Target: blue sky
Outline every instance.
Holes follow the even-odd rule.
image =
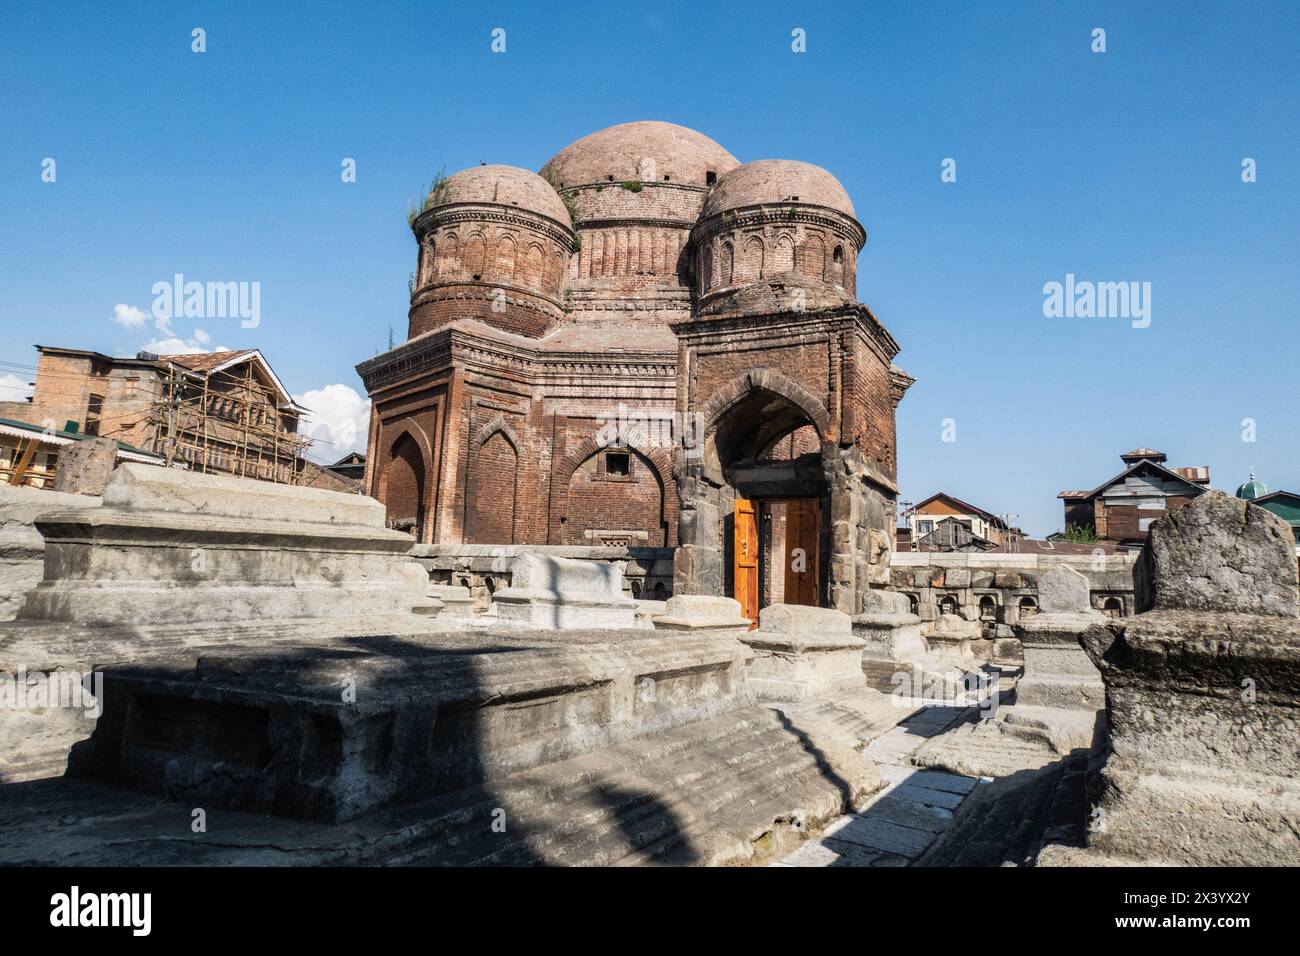
[[[1173,465],[1209,464],[1215,487],[1234,489],[1251,465],[1270,487],[1300,491],[1294,403],[1300,344],[1295,322],[1300,294],[1300,72],[1294,68],[1300,5],[1293,3],[1036,3],[210,3],[7,3],[0,12],[0,355],[0,372],[23,377],[37,342],[129,354],[164,335],[150,324],[132,329],[112,321],[116,304],[149,310],[154,282],[172,277],[261,282],[261,324],[254,330],[223,320],[174,321],[171,336],[203,346],[260,347],[293,392],[316,395],[345,447],[347,419],[361,414],[334,385],[362,390],[352,366],[402,338],[415,246],[405,221],[406,205],[436,173],[488,161],[536,168],[569,142],[606,125],[638,119],[672,120],[708,133],[741,159],[798,158],[828,167],[848,189],[870,238],[859,264],[859,293],[903,346],[897,362],[918,380],[899,409],[899,476],[905,497],[916,501],[941,488],[992,511],[1014,513],[1036,535],[1060,528],[1059,490],[1092,487],[1121,469],[1118,454],[1141,444],[1166,450]],[[1139,329],[1125,319],[1044,317],[1043,286],[1070,273],[1082,280],[1151,282],[1151,326]],[[340,181],[343,158],[357,159],[357,183]],[[490,52],[492,28],[506,29],[506,53]],[[207,53],[191,52],[192,28],[206,29]],[[957,160],[957,182],[940,182],[943,158]],[[793,28],[807,30],[807,53],[791,52]],[[1241,182],[1244,157],[1257,160],[1257,182]],[[1106,29],[1106,53],[1090,51],[1095,27]],[[55,158],[57,181],[41,182],[43,158]],[[1256,441],[1242,441],[1244,418],[1255,420]],[[955,420],[956,442],[942,441],[944,419]]]

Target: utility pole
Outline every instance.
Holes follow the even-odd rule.
[[[998,516],[1002,519],[1007,530],[1007,543],[1008,553],[1019,553],[1019,537],[1012,533],[1013,527],[1012,521],[1021,517],[1017,514],[1006,513]]]

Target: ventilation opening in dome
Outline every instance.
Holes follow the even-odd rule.
[[[717,175],[715,171],[710,170],[706,172],[706,185],[711,186],[716,185]]]

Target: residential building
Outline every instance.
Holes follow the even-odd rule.
[[[1125,549],[1140,548],[1145,541],[1150,524],[1169,511],[1181,507],[1207,489],[1210,481],[1209,468],[1205,466],[1169,468],[1165,453],[1148,448],[1138,448],[1120,456],[1125,467],[1121,472],[1092,489],[1084,491],[1063,491],[1057,496],[1063,501],[1065,528],[1075,526],[1092,529],[1100,540],[1114,543]]]
[[[935,551],[984,551],[1012,546],[1024,537],[1022,530],[1010,525],[1005,518],[982,509],[945,492],[939,492],[904,511],[900,517],[904,521],[897,534],[898,550]]]
[[[48,429],[16,420],[0,418],[0,484],[19,485],[41,488],[53,488],[60,450],[78,442],[94,437],[75,431]],[[157,464],[163,464],[162,457],[123,442],[118,441],[117,460]]]
[[[303,454],[310,441],[299,434],[299,422],[310,411],[297,404],[258,350],[222,351],[189,355],[157,355],[141,351],[133,358],[111,357],[97,352],[37,345],[39,357],[33,395],[27,402],[0,402],[0,416],[59,433],[112,438],[176,464],[197,470],[289,483],[303,483],[305,468]]]

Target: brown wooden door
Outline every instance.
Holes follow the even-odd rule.
[[[757,628],[759,605],[759,589],[758,532],[755,506],[752,501],[737,498],[734,508],[733,576],[734,588],[733,596],[741,605],[741,614],[751,621],[750,630]]]
[[[784,587],[784,603],[818,606],[818,568],[820,501],[816,499],[794,499],[786,502],[786,543]]]

